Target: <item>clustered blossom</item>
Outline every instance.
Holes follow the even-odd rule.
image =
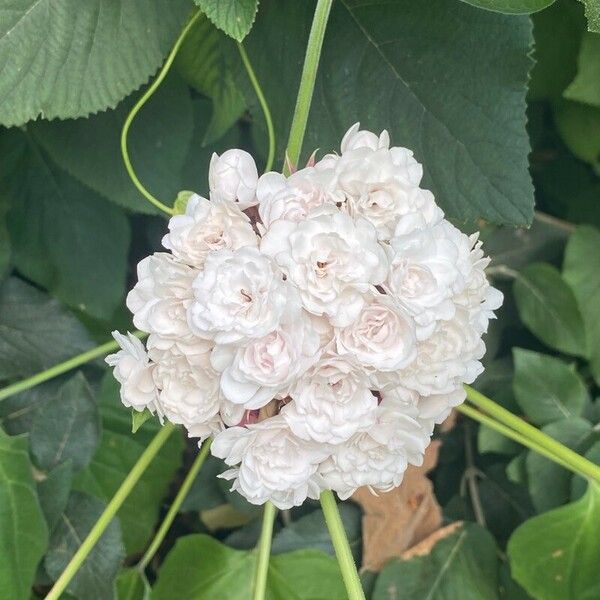
[[[122,350],[106,358],[121,386],[122,403],[139,411],[146,409],[186,428],[191,437],[213,437],[212,452],[230,467],[222,475],[253,504],[271,501],[281,509],[291,508],[329,488],[345,500],[361,485],[384,491],[399,485],[408,464],[420,465],[434,428],[464,399],[463,383],[471,383],[482,372],[483,336],[503,296],[488,284],[484,271],[488,263],[476,234],[467,237],[447,220],[430,192],[420,187],[422,168],[409,149],[390,146],[389,135],[360,130],[357,123],[343,137],[340,154],[330,154],[287,177],[275,172],[259,176],[252,156],[239,149],[212,157],[209,174],[210,199],[192,194],[184,213],[171,218],[163,243],[165,249],[139,262],[138,281],[126,300],[136,327],[148,335],[145,347],[137,337],[114,334]]]

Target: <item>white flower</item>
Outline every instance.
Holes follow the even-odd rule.
[[[256,204],[256,188],[258,180],[258,174],[255,162],[251,155],[245,151],[238,149],[229,149],[220,156],[213,152],[209,169],[209,185],[211,192],[216,192],[224,198],[233,202],[237,201],[242,210]]]
[[[116,380],[121,384],[120,393],[121,400],[124,406],[133,408],[138,411],[142,411],[147,408],[154,413],[157,409],[158,391],[154,382],[153,375],[154,366],[150,361],[141,341],[130,333],[126,337],[117,331],[113,331],[112,335],[122,349],[106,357],[105,362],[114,369],[113,374]]]
[[[360,123],[354,123],[345,134],[342,140],[340,149],[342,154],[358,148],[368,148],[372,150],[376,150],[384,148],[389,149],[390,138],[388,133],[385,129],[379,136],[367,130],[360,130]]]
[[[269,172],[260,177],[257,188],[258,210],[263,225],[267,228],[276,220],[283,219],[296,222],[304,219],[310,211],[325,204],[335,204],[344,200],[344,195],[336,189],[333,169],[317,169],[313,167],[308,167],[290,175],[287,179],[279,173]]]
[[[190,337],[190,330],[187,321],[187,309],[192,299],[192,282],[196,274],[194,270],[176,260],[169,253],[156,253],[143,259],[137,266],[138,281],[127,297],[127,306],[133,314],[133,323],[138,329],[150,333],[155,333],[167,338],[183,339]]]
[[[284,281],[282,275],[270,258],[262,254],[256,248],[244,247],[235,251],[223,250],[210,254],[206,261],[204,271],[199,274],[193,284],[194,292],[194,300],[188,310],[188,320],[192,330],[198,336],[213,339],[220,344],[237,343],[263,337],[277,328],[284,313],[291,310],[298,300],[295,291],[289,283]]]
[[[284,393],[296,379],[318,360],[320,340],[307,314],[302,311],[295,311],[289,320],[290,322],[271,332],[264,337],[250,341],[246,346],[217,346],[211,356],[212,365],[222,373],[220,386],[224,396],[233,403],[242,404],[247,409],[258,409],[265,405],[279,394]]]
[[[317,500],[320,490],[320,478],[316,473],[318,464],[326,456],[321,445],[302,441],[295,437],[290,431],[282,417],[277,416],[247,427],[233,427],[217,434],[211,447],[213,455],[224,459],[227,465],[236,467],[223,473],[221,477],[234,480],[232,489],[241,493],[250,503],[260,505],[269,500],[282,510],[301,505],[307,497]]]
[[[416,342],[414,322],[402,308],[396,304],[390,296],[379,294],[365,295],[365,304],[357,319],[351,325],[336,331],[336,345],[338,353],[342,355],[347,354],[369,369],[384,371],[393,371],[406,367],[416,358]]]
[[[172,251],[173,255],[183,262],[198,268],[202,268],[209,253],[223,248],[234,250],[244,246],[257,246],[257,238],[254,232],[249,219],[232,201],[221,198],[217,195],[211,197],[210,201],[194,193],[188,201],[185,214],[172,216],[169,222],[169,233],[165,235],[162,241],[164,247]]]
[[[263,237],[261,244],[261,251],[273,257],[292,283],[298,288],[305,309],[316,315],[327,315],[333,325],[343,327],[353,322],[363,306],[363,294],[374,286],[382,283],[387,274],[388,264],[384,251],[377,242],[376,232],[372,225],[363,219],[355,220],[333,208],[324,207],[310,214],[305,220],[297,223],[281,220],[275,221]]]
[[[368,380],[358,368],[342,357],[329,354],[305,375],[290,392],[291,402],[282,409],[282,413],[291,430],[300,438],[327,444],[338,444],[347,440],[357,432],[365,429],[374,423],[378,403],[377,398],[369,389]]]

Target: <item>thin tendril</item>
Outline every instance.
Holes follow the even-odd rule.
[[[168,73],[177,53],[183,42],[187,34],[196,22],[202,13],[198,10],[190,19],[186,25],[182,30],[154,81],[134,106],[128,115],[123,126],[121,134],[121,151],[126,170],[133,183],[142,195],[155,206],[169,215],[174,215],[174,209],[164,204],[154,196],[146,189],[137,176],[133,168],[129,155],[127,144],[127,138],[130,126],[138,112],[155,92]]]
[[[242,44],[238,41],[237,45],[241,58],[260,104],[263,112],[267,129],[269,149],[265,169],[266,172],[270,171],[273,165],[275,153],[275,133],[271,113],[269,107],[246,51]]]

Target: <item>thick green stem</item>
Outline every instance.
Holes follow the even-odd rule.
[[[317,71],[327,23],[333,0],[318,0],[309,36],[303,69],[294,113],[287,146],[287,157],[290,165],[297,165],[299,161],[313,94]]]
[[[202,14],[200,11],[196,11],[186,25],[182,30],[157,76],[150,86],[134,106],[128,115],[123,126],[121,134],[121,147],[122,157],[127,171],[133,183],[140,193],[150,202],[155,206],[164,212],[170,215],[174,214],[174,209],[164,204],[149,192],[143,185],[137,176],[133,168],[129,155],[127,144],[127,138],[130,126],[138,112],[155,92],[168,73],[177,53],[183,42],[187,34]]]
[[[0,390],[0,401],[21,392],[25,391],[42,383],[67,372],[93,360],[103,356],[118,349],[119,347],[116,341],[112,340],[69,359],[59,364],[53,366],[30,377],[15,383],[7,386]],[[133,334],[142,339],[148,335],[142,332],[137,331]]]
[[[265,172],[271,171],[273,165],[275,153],[275,133],[272,119],[270,109],[246,51],[243,45],[238,42],[237,45],[241,57],[249,78],[259,101],[264,115],[268,136],[268,155],[265,168]]]
[[[267,579],[272,538],[273,527],[276,514],[276,507],[270,502],[266,502],[264,506],[261,534],[259,543],[256,549],[258,554],[257,556],[256,569],[254,575],[252,596],[253,600],[264,600],[266,596]]]
[[[588,460],[528,423],[469,386],[465,386],[468,400],[496,420],[520,434],[525,439],[539,447],[544,449],[553,455],[572,470],[577,472],[588,478],[600,482],[600,467]]]
[[[321,493],[320,500],[326,523],[333,543],[336,555],[348,596],[349,600],[364,600],[365,596],[344,528],[333,492],[329,490],[326,490]]]
[[[45,600],[58,600],[80,567],[108,526],[144,472],[175,429],[172,424],[163,426],[144,451],[119,488],[108,504],[103,512],[50,591]]]
[[[199,471],[206,459],[211,445],[212,440],[209,438],[204,443],[181,486],[168,511],[148,548],[138,564],[138,569],[143,572],[158,550],[166,535],[197,476]]]

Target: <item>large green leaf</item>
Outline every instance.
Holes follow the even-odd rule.
[[[568,501],[570,497],[573,474],[556,463],[534,452],[530,451],[527,456],[526,463],[529,492],[534,505],[539,512],[545,511],[561,505]],[[543,428],[543,432],[575,451],[582,451],[592,435],[592,425],[584,419],[575,417],[554,422]]]
[[[572,288],[582,313],[585,326],[585,333],[592,371],[596,382],[600,384],[600,230],[593,227],[584,226],[579,228],[571,235],[566,249],[563,267],[563,276]]]
[[[581,356],[586,354],[585,334],[582,317],[572,290],[555,267],[544,263],[537,263],[528,266],[521,271],[514,284],[514,294],[521,320],[536,336],[550,347],[567,353]]]
[[[10,437],[0,429],[0,579],[3,597],[13,600],[26,600],[30,598],[30,588],[33,583],[37,566],[46,549],[48,541],[48,530],[39,503],[27,450],[27,441],[25,437]]]
[[[145,82],[161,63],[188,14],[190,4],[185,0],[97,0],[14,0],[0,9],[0,62],[2,73],[0,84],[0,124],[18,125],[41,116],[48,119],[79,117],[116,105],[118,101]]]
[[[91,341],[85,329],[78,320],[57,302],[38,290],[16,278],[11,278],[0,286],[0,379],[6,379],[29,375],[45,369],[90,348]]]
[[[586,32],[583,37],[581,47],[578,58],[578,68],[577,75],[564,92],[564,96],[568,99],[600,107],[600,36],[596,34]]]
[[[587,20],[588,26],[588,30],[596,33],[600,33],[600,4],[599,0],[580,0],[584,5],[585,9],[585,13]]]
[[[258,6],[258,0],[193,0],[215,25],[231,37],[240,42],[242,41],[249,32],[254,22]]]
[[[101,428],[97,405],[92,391],[83,374],[78,373],[61,386],[56,395],[36,413],[30,435],[31,454],[37,466],[43,470],[50,471],[68,459],[76,471],[85,467],[90,461],[99,442]]]
[[[117,589],[117,600],[149,600],[151,589],[145,575],[136,568],[128,568],[122,570],[119,574],[116,581]]]
[[[129,243],[129,226],[123,211],[105,200],[57,167],[29,134],[18,130],[11,130],[0,135],[0,149],[10,149],[12,159],[9,164],[2,164],[0,179],[10,199],[12,207],[9,216],[9,228],[13,245],[13,261],[18,270],[30,279],[52,291],[59,299],[95,317],[108,319],[122,300],[125,283],[126,261]]]
[[[539,425],[544,425],[558,420],[581,415],[588,398],[587,388],[579,375],[565,363],[557,358],[524,349],[514,348],[513,353],[515,368],[515,374],[513,388],[517,401],[524,412],[533,422]]]
[[[115,588],[115,578],[124,556],[120,527],[117,519],[113,519],[88,555],[67,587],[67,591],[80,599],[113,600]],[[44,565],[49,576],[55,580],[59,577],[105,508],[104,502],[86,494],[75,492],[70,497],[67,506],[51,536],[49,550],[46,555]]]
[[[60,167],[104,197],[120,205],[138,212],[155,213],[156,209],[135,188],[125,169],[120,150],[120,134],[125,119],[133,104],[139,98],[137,94],[122,102],[114,111],[107,111],[87,118],[63,121],[40,121],[28,125],[28,131]],[[193,120],[192,105],[188,88],[179,77],[169,77],[140,111],[131,127],[128,140],[130,156],[138,177],[150,191],[168,205],[172,204],[177,193],[181,188],[181,173],[192,139]]]
[[[525,14],[537,12],[553,4],[555,0],[461,0],[467,3],[477,7],[492,11],[510,14]]]
[[[529,142],[525,129],[525,90],[530,66],[531,26],[528,17],[513,17],[483,11],[455,1],[435,0],[429,2],[340,0],[334,3],[326,35],[304,149],[304,157],[319,147],[323,152],[337,149],[345,130],[357,121],[370,130],[389,129],[393,143],[413,149],[418,160],[424,164],[424,186],[432,189],[438,201],[451,217],[463,220],[482,217],[495,222],[528,225],[533,215],[533,194],[528,169]],[[314,3],[264,0],[255,26],[246,44],[273,112],[280,157],[289,129]],[[262,128],[262,118],[257,107],[255,122]],[[256,135],[258,141],[265,139],[264,129]]]
[[[170,600],[174,598],[185,598],[189,600],[212,600],[216,598],[226,598],[230,600],[246,600],[250,595],[257,554],[253,551],[234,550],[205,535],[191,535],[179,538],[174,548],[168,555],[159,572],[159,576],[152,593],[152,600]],[[347,598],[335,558],[314,550],[300,550],[295,552],[276,555],[270,558],[267,585],[267,596],[272,600],[343,600]]]
[[[73,472],[71,461],[67,460],[57,467],[48,473],[44,479],[38,483],[37,488],[39,500],[42,510],[50,531],[52,531],[66,507],[70,494]]]
[[[598,574],[598,558],[600,554],[600,489],[597,484],[590,484],[585,496],[578,501],[543,514],[527,521],[515,531],[508,544],[508,553],[513,577],[535,598],[542,598],[546,600],[591,600],[600,597],[600,578]]]
[[[462,525],[455,532],[436,543],[429,554],[414,557],[408,560],[395,560],[386,565],[377,579],[371,600],[387,600],[391,598],[427,598],[431,600],[497,600],[498,578],[498,563],[496,545],[490,533],[476,524]]]
[[[146,423],[134,436],[131,432],[131,419],[129,411],[120,404],[118,393],[118,386],[110,374],[104,379],[101,397],[101,409],[103,430],[100,445],[89,466],[76,477],[74,484],[74,488],[92,494],[104,500],[110,500],[150,441],[156,434],[160,426],[156,421]],[[175,433],[169,439],[144,473],[118,512],[126,550],[129,555],[141,551],[151,536],[156,524],[161,507],[173,478],[180,465],[181,454],[183,447],[181,436]]]

